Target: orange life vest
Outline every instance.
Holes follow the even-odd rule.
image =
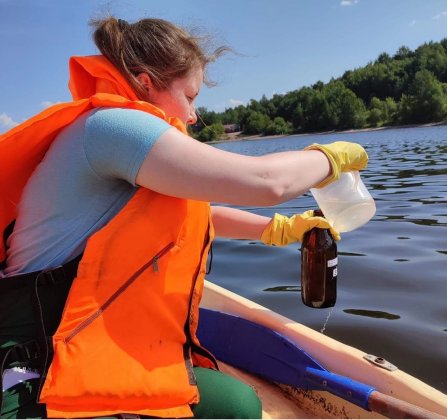
[[[123,209],[104,227],[90,237],[78,268],[78,272],[69,294],[60,325],[53,338],[54,356],[41,393],[40,401],[46,404],[49,417],[92,417],[121,413],[131,413],[161,417],[188,417],[192,415],[189,405],[198,402],[199,398],[192,368],[193,364],[212,368],[216,366],[212,356],[200,347],[196,334],[198,319],[198,306],[203,288],[206,258],[213,235],[209,203],[169,197],[140,187]],[[185,126],[177,119],[167,118],[161,110],[137,98],[123,77],[103,56],[72,58],[70,62],[71,77],[70,84],[74,102],[54,106],[0,137],[0,167],[6,169],[0,180],[1,214],[1,231],[15,218],[16,204],[27,180],[59,131],[87,110],[101,106],[124,107],[138,109],[159,116],[185,133]]]

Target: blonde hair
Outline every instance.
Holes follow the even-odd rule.
[[[221,46],[208,54],[205,45],[208,38],[194,36],[187,31],[165,20],[152,18],[142,19],[134,23],[129,23],[111,16],[104,19],[89,22],[95,29],[93,36],[94,41],[99,50],[124,76],[130,84],[139,98],[143,100],[149,100],[150,94],[137,78],[140,73],[148,73],[156,90],[162,90],[167,89],[174,80],[185,76],[193,69],[200,67],[205,71],[208,64],[214,61],[224,53],[232,50],[226,46]],[[204,82],[209,86],[214,84],[205,78]]]

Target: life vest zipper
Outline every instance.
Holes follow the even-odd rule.
[[[191,291],[190,298],[187,320],[185,327],[185,332],[187,337],[187,341],[191,344],[190,345],[191,352],[194,352],[200,354],[208,359],[215,365],[216,369],[218,369],[217,361],[213,355],[207,350],[201,346],[197,345],[192,338],[190,321],[191,315],[191,311],[192,301],[194,293],[196,283],[200,274],[200,269],[202,265],[203,260],[208,253],[211,243],[209,232],[209,226],[208,229],[202,250],[200,262],[194,278],[194,280]]]
[[[132,285],[137,278],[147,269],[152,266],[155,273],[159,271],[158,264],[159,259],[169,252],[174,246],[174,242],[171,242],[165,247],[160,251],[150,260],[139,269],[124,283],[100,306],[100,308],[82,322],[67,336],[63,340],[65,344],[69,343],[74,337],[87,327],[105,311],[127,288]]]

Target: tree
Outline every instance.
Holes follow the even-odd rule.
[[[211,125],[204,128],[198,133],[197,138],[199,140],[202,142],[206,142],[213,141],[220,139],[223,135],[225,131],[223,126],[221,123],[217,123]]]
[[[321,81],[317,81],[313,86],[312,84],[312,89],[317,90],[322,90],[324,87],[325,86],[323,82]]]
[[[376,63],[387,64],[391,62],[392,60],[392,59],[388,53],[384,52],[377,57]]]
[[[250,110],[256,112],[263,112],[263,108],[262,104],[258,101],[253,99],[251,99],[247,107]],[[264,97],[265,99],[265,96]]]
[[[329,107],[324,94],[322,90],[305,87],[296,92],[295,103],[296,104],[292,110],[292,119],[293,127],[297,130],[309,131],[324,130],[331,128],[332,124]]]
[[[242,105],[238,105],[237,107],[233,108],[226,109],[223,114],[221,114],[222,123],[225,124],[240,124],[245,121],[247,117],[250,112],[247,107]]]
[[[326,85],[323,91],[328,104],[329,112],[328,116],[332,122],[332,127],[342,129],[351,128],[360,128],[364,126],[366,118],[366,109],[364,103],[349,89],[340,81],[335,81]]]
[[[415,66],[416,70],[420,70],[424,69],[428,70],[434,74],[436,78],[443,82],[447,82],[447,54],[445,50],[441,44],[437,43],[428,43],[430,44],[425,44],[420,47],[416,49],[415,56]]]
[[[413,54],[411,50],[406,46],[401,46],[396,53],[393,58],[399,60],[405,59],[407,58],[411,58]]]
[[[305,87],[280,95],[276,94],[269,100],[264,94],[259,101],[253,99],[245,106],[241,105],[219,114],[202,108],[198,110],[206,124],[199,121],[193,128],[196,133],[203,130],[206,125],[219,124],[238,124],[245,134],[282,133],[292,129],[297,132],[309,132],[313,131],[364,127],[366,123],[370,126],[380,126],[401,123],[415,123],[441,120],[446,117],[446,91],[443,83],[447,83],[447,37],[438,43],[432,42],[420,46],[414,52],[405,46],[400,47],[393,57],[384,52],[365,66],[345,72],[341,78],[331,80],[327,83],[319,81],[309,87]],[[202,137],[209,137],[204,131]]]
[[[387,97],[391,97],[395,99],[399,99],[402,93],[402,89],[406,82],[407,78],[407,73],[405,69],[406,61],[392,60],[387,63],[378,62],[350,72],[346,72],[341,79],[347,88],[351,89],[364,103],[369,104],[372,98],[376,97],[383,100]]]
[[[282,117],[277,117],[272,121],[270,121],[267,125],[265,130],[265,134],[270,135],[286,135],[291,133],[292,131],[292,125],[290,122],[286,122]]]
[[[381,110],[377,108],[371,108],[368,114],[367,120],[371,127],[377,127],[383,125],[382,114]]]
[[[387,98],[383,101],[376,97],[373,97],[371,101],[368,116],[368,123],[372,126],[380,126],[387,125],[395,123],[396,119],[397,105],[393,98]]]
[[[267,125],[270,123],[270,119],[265,114],[256,111],[252,111],[249,115],[242,131],[246,134],[262,134],[265,132]]]
[[[277,110],[273,101],[268,99],[264,94],[259,102],[260,107],[261,105],[261,111],[265,114],[270,118],[274,118],[276,114]]]
[[[408,95],[403,95],[399,108],[400,117],[402,122],[409,123],[423,123],[443,120],[447,115],[447,97],[445,84],[439,82],[431,72],[427,70],[421,70],[416,73],[415,78],[410,87]]]
[[[388,125],[395,124],[397,121],[397,116],[398,106],[396,102],[393,98],[389,97],[387,97],[384,102],[384,113],[383,118],[384,124]]]
[[[294,90],[289,92],[284,95],[274,95],[273,99],[276,109],[276,116],[279,116],[283,118],[287,121],[292,121],[294,112],[298,104],[298,91]]]
[[[193,132],[199,132],[206,126],[218,123],[221,123],[221,116],[217,113],[213,111],[208,111],[206,107],[199,107],[195,110],[198,117],[197,123],[192,126]]]
[[[447,52],[447,38],[445,38],[440,41],[440,45],[443,47],[446,52]]]

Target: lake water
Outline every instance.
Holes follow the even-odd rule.
[[[214,144],[219,148],[247,155],[262,155],[267,153],[301,149],[314,142],[327,143],[339,140],[358,142],[364,146],[370,157],[369,166],[362,174],[362,179],[376,201],[377,213],[371,221],[355,231],[343,234],[338,246],[339,255],[337,303],[324,330],[325,334],[374,355],[383,357],[400,368],[447,393],[447,126],[388,129],[364,132],[292,136],[272,139],[243,141]],[[311,309],[302,304],[300,294],[300,244],[295,244],[284,247],[268,247],[258,242],[236,240],[216,239],[213,248],[212,270],[207,279],[318,331],[322,329],[330,309]],[[242,207],[259,214],[272,216],[274,212],[291,215],[317,206],[309,192],[303,196],[274,207]]]

